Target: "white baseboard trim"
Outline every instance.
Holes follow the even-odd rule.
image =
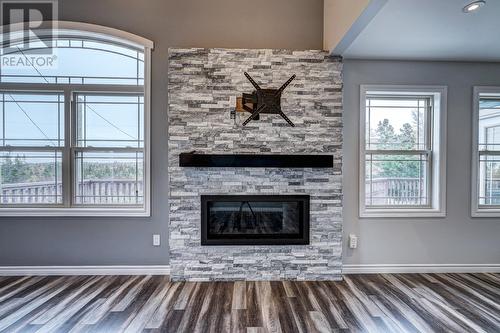
[[[156,265],[134,266],[121,266],[0,266],[0,276],[31,276],[76,275],[170,275],[170,265]]]
[[[472,264],[468,265],[446,264],[363,264],[359,265],[353,264],[344,264],[342,271],[343,274],[366,274],[389,273],[500,273],[500,264]]]
[[[170,265],[120,266],[0,266],[0,276],[60,276],[83,275],[170,275]],[[479,264],[464,265],[444,264],[408,264],[404,265],[398,264],[367,264],[361,265],[347,264],[342,267],[342,274],[366,274],[389,273],[500,273],[500,264],[491,264],[487,265]]]

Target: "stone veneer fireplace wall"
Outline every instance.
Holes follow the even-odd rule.
[[[313,51],[206,49],[170,49],[169,54],[169,108],[168,112],[169,188],[169,237],[171,276],[172,280],[277,280],[281,279],[304,280],[333,280],[341,278],[342,190],[342,67],[340,59],[329,57],[327,52]],[[310,245],[236,246],[202,246],[200,228],[200,195],[229,195],[279,195],[301,194],[310,195]],[[250,168],[179,168],[179,154],[194,150],[199,153],[298,154],[329,154],[334,156],[334,167],[326,169]],[[251,93],[254,89],[242,74],[248,71],[261,87],[278,87],[294,73],[297,77],[283,94],[282,105],[284,111],[297,127],[290,127],[279,115],[261,115],[260,120],[251,122],[245,128],[241,125],[249,113],[237,114],[235,119],[231,119],[230,112],[234,107],[231,100],[244,92]]]

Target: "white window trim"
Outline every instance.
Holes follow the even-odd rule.
[[[54,21],[52,25],[69,36],[85,35],[98,39],[144,48],[144,84],[143,88],[144,98],[144,186],[144,205],[138,208],[132,207],[45,207],[36,206],[0,207],[0,216],[7,216],[11,217],[20,216],[74,216],[97,217],[151,217],[151,53],[154,47],[153,42],[149,40],[131,33],[108,27],[85,23],[62,21]],[[68,85],[60,84],[47,84],[40,90],[40,84],[6,83],[1,83],[0,90],[23,91],[55,91],[64,92],[66,104],[70,95]],[[72,91],[92,91],[91,85],[72,85]],[[120,86],[120,92],[132,91],[137,90],[136,86]],[[10,29],[11,33],[24,28],[23,24],[11,25]],[[4,27],[0,27],[0,37],[3,32]],[[115,91],[112,86],[109,86],[111,91]],[[101,86],[97,91],[102,92]]]
[[[53,32],[52,29],[57,29],[59,35],[64,35],[68,34],[73,37],[84,36],[99,40],[128,45],[132,47],[139,47],[150,50],[154,49],[154,42],[143,37],[121,30],[109,27],[89,23],[65,21],[52,21],[49,23],[44,21],[37,29],[37,37],[53,36]],[[12,42],[23,38],[24,23],[16,23],[9,26],[7,30],[5,26],[0,26],[0,35],[3,35],[5,30],[10,34],[8,38]]]
[[[480,208],[479,201],[479,183],[478,179],[479,175],[479,152],[478,148],[479,140],[478,136],[479,134],[479,102],[481,94],[500,94],[500,86],[474,86],[473,88],[472,127],[473,125],[472,134],[472,140],[471,179],[471,217],[500,217],[500,207],[490,207]]]
[[[446,217],[446,151],[447,99],[447,86],[407,85],[360,85],[359,132],[359,176],[358,180],[359,196],[358,202],[360,218],[385,218],[392,217],[396,218],[417,217]],[[381,94],[394,93],[405,95],[412,94],[427,94],[439,96],[439,98],[436,102],[435,108],[439,107],[439,112],[434,112],[433,124],[438,125],[433,127],[433,143],[432,166],[432,203],[431,208],[367,208],[365,204],[365,156],[366,96],[368,92]]]

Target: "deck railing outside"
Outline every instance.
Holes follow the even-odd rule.
[[[137,204],[142,202],[143,184],[130,179],[121,180],[86,180],[77,184],[78,190],[77,203],[86,204]],[[385,205],[413,205],[425,203],[423,184],[419,178],[380,178],[366,182],[366,198],[372,198],[373,203]],[[31,182],[31,183],[0,184],[0,202],[4,204],[62,203],[62,183],[56,184],[52,182]],[[488,204],[500,204],[500,179],[490,179],[487,188],[487,193],[491,194],[488,198]]]
[[[418,205],[425,204],[427,200],[424,189],[425,183],[418,178],[379,178],[366,182],[366,194],[367,202],[376,205]],[[500,204],[500,178],[490,178],[485,184],[485,204],[492,205],[496,205]]]
[[[134,180],[126,179],[121,180],[86,180],[77,184],[78,188],[76,202],[82,204],[138,204],[142,202],[143,184]],[[62,183],[55,184],[54,182],[33,182],[30,183],[3,184],[0,189],[1,203],[6,204],[13,204],[62,203]]]
[[[426,203],[425,192],[423,186],[425,186],[421,179],[417,178],[379,178],[366,182],[366,188],[365,192],[368,204],[377,205],[418,205]]]
[[[485,183],[484,204],[487,205],[500,205],[500,179],[498,178],[489,178]]]

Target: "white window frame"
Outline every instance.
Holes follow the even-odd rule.
[[[383,218],[392,217],[396,218],[415,217],[446,217],[446,142],[447,86],[426,86],[420,85],[416,86],[406,85],[360,85],[359,132],[359,180],[358,178],[359,197],[358,202],[360,218]],[[376,208],[366,207],[365,198],[366,138],[366,96],[369,94],[415,96],[427,95],[434,96],[434,106],[431,132],[432,144],[430,179],[430,186],[431,202],[429,207],[412,207]]]
[[[67,129],[74,129],[72,113],[75,109],[71,106],[74,93],[103,93],[107,92],[114,93],[139,93],[144,95],[144,179],[143,189],[144,201],[142,206],[87,206],[81,205],[71,206],[67,203],[72,201],[73,190],[63,189],[63,193],[65,205],[25,205],[0,207],[0,216],[76,216],[129,217],[144,217],[151,216],[151,65],[151,55],[154,45],[152,41],[124,31],[97,25],[77,22],[55,21],[53,26],[57,27],[58,31],[72,37],[84,37],[127,45],[144,50],[144,86],[127,85],[71,84],[0,83],[0,91],[19,92],[59,92],[64,94],[65,136],[65,146],[60,149],[64,151],[63,160],[62,180],[66,187],[73,187],[72,181],[74,150],[85,151],[89,148],[76,148],[69,144],[74,137]],[[17,30],[22,37],[23,23],[10,26],[11,41]],[[37,33],[40,38],[46,32],[48,36],[53,36],[50,29],[44,30],[43,24]],[[34,151],[43,150],[43,148],[35,148]],[[0,33],[1,35],[4,29],[2,26]]]
[[[473,88],[472,127],[472,151],[471,170],[472,168],[471,177],[471,217],[500,217],[500,205],[495,205],[489,206],[483,205],[483,208],[479,204],[479,195],[480,191],[479,173],[480,168],[479,163],[480,159],[479,146],[479,106],[480,98],[482,94],[486,95],[490,94],[500,96],[500,86],[474,86]],[[490,155],[496,154],[500,154],[500,153],[490,153]]]

